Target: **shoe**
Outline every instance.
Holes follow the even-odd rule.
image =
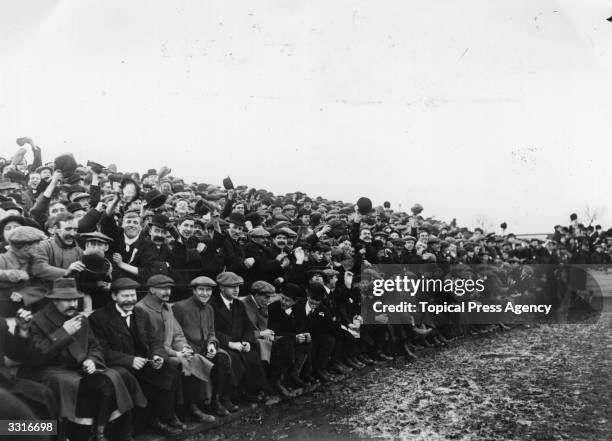
[[[346,360],[342,360],[344,361],[339,361],[338,364],[341,368],[344,368],[346,372],[351,372],[354,368],[347,363]]]
[[[366,366],[356,361],[355,359],[351,358],[347,358],[345,362],[346,362],[347,365],[354,369],[358,370]]]
[[[289,398],[294,398],[296,395],[292,392],[291,392],[284,386],[280,380],[278,380],[274,382],[274,388],[282,397]]]
[[[393,359],[394,358],[385,354],[381,351],[380,350],[377,354],[377,356],[381,359],[385,361],[392,361]]]
[[[356,365],[358,369],[361,369],[365,367],[366,365],[367,364],[363,363],[356,358],[358,357],[351,357],[350,360]]]
[[[181,430],[181,431],[185,431],[188,427],[175,415],[172,416],[172,417],[168,422],[171,426]]]
[[[345,372],[340,369],[342,368],[339,367],[334,364],[335,365],[330,366],[326,369],[328,373],[334,375],[334,374],[341,375]]]
[[[239,410],[239,406],[235,404],[231,401],[229,397],[225,397],[223,398],[222,398],[220,403],[225,409],[231,413],[237,412]]]
[[[414,361],[417,359],[416,355],[412,352],[407,344],[404,344],[403,347],[404,352],[406,360],[410,361]]]
[[[224,407],[223,405],[218,402],[216,402],[210,406],[210,412],[217,416],[222,418],[227,416],[230,414],[229,410]]]
[[[322,382],[327,383],[332,381],[332,377],[327,373],[322,370],[317,370],[315,373],[315,377],[322,381]]]
[[[365,354],[360,354],[359,358],[359,362],[360,361],[368,365],[374,364],[374,360],[366,354],[364,353]]]
[[[304,375],[303,378],[304,380],[307,384],[307,386],[311,386],[320,383],[320,380],[314,376],[312,375]]]
[[[306,383],[296,375],[295,374],[291,374],[293,375],[288,376],[287,381],[293,385],[298,387],[302,388],[306,387]]]
[[[167,423],[158,420],[153,423],[153,428],[159,433],[163,435],[177,435],[183,432],[182,431],[182,430],[174,427]]]
[[[210,423],[216,421],[216,418],[212,415],[202,412],[200,409],[191,407],[193,408],[190,409],[191,414],[189,416],[190,419],[196,422]]]

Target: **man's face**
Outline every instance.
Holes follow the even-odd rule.
[[[112,184],[109,182],[111,181],[108,181],[104,183],[102,187],[102,191],[103,195],[107,195],[111,193],[112,193]]]
[[[273,238],[273,242],[276,247],[280,249],[281,249],[287,246],[287,237],[283,234],[278,234]]]
[[[301,216],[301,221],[303,225],[309,225],[310,223],[310,215],[306,214]]]
[[[321,303],[321,300],[315,300],[310,297],[309,296],[307,301],[309,305],[313,310],[319,307]]]
[[[61,203],[57,202],[55,203],[50,205],[49,210],[49,215],[52,216],[56,215],[60,213],[66,212],[67,211],[66,207]]]
[[[55,306],[59,313],[65,316],[69,317],[73,317],[77,313],[78,303],[78,299],[72,300],[52,300]]]
[[[311,256],[312,257],[314,261],[319,262],[323,259],[323,252],[316,250],[314,251],[312,251]]]
[[[186,219],[180,224],[178,229],[179,233],[182,237],[186,239],[192,236],[194,231],[194,221],[190,219]]]
[[[189,206],[187,201],[183,200],[177,202],[175,207],[175,211],[178,216],[183,216],[188,213],[189,209]]]
[[[296,302],[294,299],[283,294],[280,294],[280,300],[282,309],[286,309],[290,308],[294,306]]]
[[[338,281],[338,277],[335,275],[331,276],[330,275],[329,281],[327,285],[327,287],[331,289],[332,290],[334,290],[336,286]]]
[[[360,240],[366,243],[370,243],[372,240],[372,235],[370,230],[368,229],[362,229],[360,233]]]
[[[151,293],[161,301],[164,302],[168,302],[170,298],[172,288],[169,286],[167,287],[150,287],[149,289]]]
[[[133,311],[134,307],[137,302],[137,293],[135,289],[124,289],[112,294],[112,298],[115,302],[117,306],[126,312]]]
[[[82,219],[86,213],[86,211],[84,210],[76,210],[78,211],[74,211],[73,214],[76,220],[78,221]]]
[[[17,222],[11,221],[6,224],[3,231],[3,237],[7,238],[6,237],[8,232],[9,232],[13,229],[18,227],[22,225],[21,224]]]
[[[419,233],[419,240],[422,242],[427,243],[429,235],[429,233],[424,231]]]
[[[234,300],[238,298],[239,290],[240,286],[221,286],[220,288],[220,292],[223,297],[228,300]]]
[[[398,233],[394,231],[389,234],[389,239],[392,240],[396,240],[400,238],[399,233]]]
[[[130,239],[132,239],[138,236],[141,230],[140,218],[136,217],[130,217],[128,218],[124,218],[122,223],[122,227],[126,236]]]
[[[201,302],[204,304],[207,304],[211,297],[213,292],[213,288],[209,286],[200,286],[202,285],[194,287],[193,292],[194,296]]]
[[[161,228],[160,227],[155,225],[151,225],[150,230],[150,237],[152,241],[158,245],[160,245],[164,243],[166,235],[166,230]]]
[[[240,203],[241,204],[237,204],[234,208],[234,211],[239,213],[243,215],[244,215],[245,211],[245,207],[244,204]]]
[[[415,242],[412,240],[405,242],[405,248],[410,251],[414,250]]]
[[[311,277],[310,282],[313,283],[318,283],[322,285],[324,284],[324,278],[319,274],[315,274]]]
[[[265,237],[252,237],[251,240],[255,243],[261,246],[266,246],[267,244],[267,238]]]
[[[272,210],[272,216],[274,216],[278,215],[282,213],[282,208],[280,207],[274,207]]]
[[[76,219],[65,221],[60,221],[58,226],[55,231],[55,234],[62,243],[70,246],[74,244],[78,226],[78,223]]]
[[[40,173],[40,179],[47,179],[51,178],[52,174],[50,170],[48,169],[42,169]]]
[[[85,244],[85,249],[84,253],[89,255],[91,254],[95,254],[103,257],[108,250],[109,246],[106,242],[102,242],[97,240],[88,240]]]
[[[230,238],[234,240],[238,240],[244,229],[244,227],[236,224],[230,223],[227,231]]]
[[[265,294],[260,294],[254,295],[254,297],[256,301],[259,306],[265,309],[267,309],[268,305],[271,303],[275,296],[275,293],[263,293]]]
[[[295,210],[293,209],[288,209],[284,211],[284,215],[290,218],[290,219],[294,217],[295,215]]]
[[[306,210],[310,211],[312,207],[312,206],[311,202],[304,202],[303,207]]]
[[[31,173],[29,176],[28,182],[28,186],[33,189],[36,189],[39,184],[41,181],[41,175],[37,173]]]

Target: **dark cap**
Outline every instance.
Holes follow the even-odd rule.
[[[126,277],[121,277],[123,278],[119,278],[112,282],[111,289],[114,293],[116,293],[122,290],[134,289],[138,289],[141,285],[134,280]]]
[[[61,300],[74,300],[79,299],[84,297],[83,293],[78,292],[76,288],[76,283],[75,279],[71,278],[60,278],[55,280],[53,284],[53,288],[50,294],[47,294],[46,298],[50,299]]]
[[[146,283],[147,287],[153,287],[157,288],[168,287],[173,287],[174,283],[173,279],[165,275],[161,274],[157,274],[150,277],[149,278]]]
[[[113,240],[113,239],[106,235],[100,232],[96,231],[97,232],[86,233],[80,234],[80,238],[81,238],[86,242],[91,241],[95,241],[109,244],[114,241]]]
[[[238,286],[244,284],[244,279],[236,274],[232,272],[222,272],[216,277],[216,281],[219,286]]]
[[[291,283],[287,283],[282,286],[281,291],[282,294],[295,300],[298,300],[304,297],[304,293],[301,287],[295,284]]]

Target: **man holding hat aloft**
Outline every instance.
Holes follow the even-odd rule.
[[[91,297],[92,308],[95,310],[111,302],[111,288],[112,264],[105,256],[109,249],[112,239],[100,232],[95,232],[80,234],[80,238],[84,243],[85,247],[81,259],[84,269],[79,273],[78,282],[78,286]]]
[[[137,333],[137,321],[142,320],[135,311],[137,299],[137,289],[141,286],[135,281],[128,278],[119,278],[112,283],[112,301],[93,312],[89,318],[92,329],[104,351],[104,357],[110,367],[119,366],[129,370],[137,378],[149,401],[148,408],[152,414],[153,419],[152,423],[156,430],[166,435],[174,435],[181,432],[164,421],[170,421],[174,413],[174,408],[179,400],[181,391],[180,376],[180,368],[179,364],[165,363],[166,353],[161,340],[162,336],[150,334],[146,345]]]
[[[214,288],[217,284],[211,279],[205,276],[200,276],[193,279],[190,283],[192,296],[174,304],[172,309],[177,320],[180,325],[187,340],[196,353],[210,360],[214,365],[210,374],[210,387],[205,392],[210,396],[202,397],[195,397],[191,400],[191,411],[203,421],[210,420],[210,415],[205,414],[198,408],[199,400],[211,398],[210,407],[211,411],[220,416],[226,416],[238,408],[230,401],[229,392],[231,373],[229,354],[219,347],[219,342],[215,334],[214,312],[209,303]],[[184,387],[185,395],[194,394],[202,386],[201,382],[196,383],[185,376]]]
[[[135,406],[142,407],[146,406],[146,400],[135,378],[126,370],[119,371],[106,366],[102,349],[91,331],[89,320],[83,315],[77,312],[78,302],[83,296],[77,289],[73,278],[59,278],[54,283],[51,293],[47,295],[48,302],[44,308],[33,316],[31,331],[31,350],[30,363],[20,368],[20,376],[42,382],[52,389],[59,402],[59,418],[66,418],[72,421],[77,421],[81,418],[93,418],[93,439],[97,441],[105,440],[105,430],[114,409],[124,416],[113,425],[117,435],[111,439],[124,440],[131,440],[129,411]],[[92,430],[81,428],[80,431]]]
[[[217,276],[216,280],[221,292],[211,298],[210,303],[215,313],[215,333],[221,348],[225,350],[230,354],[232,370],[236,380],[236,384],[245,399],[250,400],[264,399],[263,392],[268,386],[259,353],[255,346],[255,328],[248,317],[245,307],[238,299],[240,286],[244,284],[243,278],[232,272],[223,272]]]

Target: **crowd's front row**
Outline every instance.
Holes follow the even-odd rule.
[[[333,380],[335,375],[391,358],[383,352],[385,326],[343,326],[330,309],[335,296],[349,296],[359,308],[359,291],[346,284],[332,288],[319,273],[305,289],[290,283],[283,286],[280,294],[266,281],[255,281],[246,296],[239,296],[243,278],[231,272],[222,272],[215,280],[202,276],[191,280],[192,296],[171,305],[169,301],[174,282],[170,277],[161,274],[150,276],[145,287],[128,278],[119,278],[112,283],[112,302],[96,310],[88,317],[80,312],[83,294],[77,290],[75,279],[61,278],[56,280],[43,308],[34,314],[23,309],[18,311],[14,333],[8,332],[5,320],[0,320],[0,361],[6,355],[21,362],[17,378],[8,378],[6,371],[3,386],[14,397],[21,400],[41,418],[53,418],[72,422],[64,424],[70,440],[91,439],[132,440],[133,425],[151,427],[164,434],[178,434],[187,429],[183,421],[210,421],[238,410],[236,403],[264,401],[271,394],[294,397],[299,389],[317,382]],[[143,287],[148,291],[139,301],[137,296]],[[359,311],[345,311],[353,317]]]

